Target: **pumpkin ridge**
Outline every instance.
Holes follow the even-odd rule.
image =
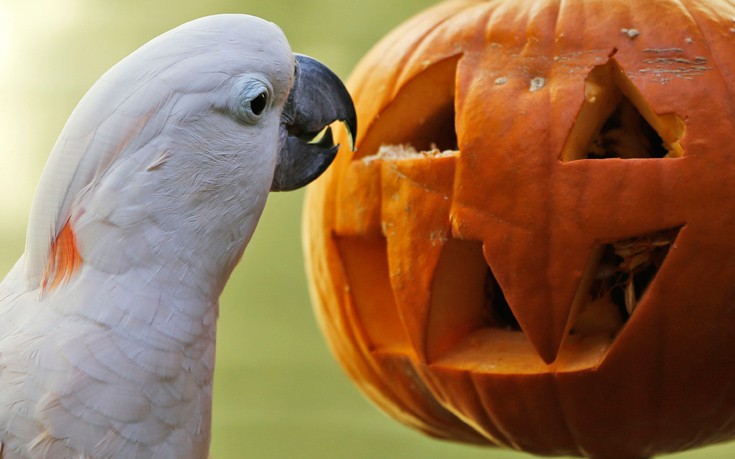
[[[502,419],[495,415],[495,410],[491,407],[487,406],[488,400],[482,396],[484,392],[479,381],[479,375],[469,372],[468,376],[476,395],[476,396],[483,408],[483,412],[492,423],[495,428],[504,436],[504,443],[512,448],[521,451],[524,449],[514,440],[513,431],[504,426]]]

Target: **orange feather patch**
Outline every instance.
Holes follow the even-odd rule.
[[[76,242],[76,237],[68,220],[51,245],[49,256],[42,280],[41,285],[43,291],[46,292],[53,290],[63,282],[68,281],[72,276],[81,266],[82,262],[82,258],[78,250]]]

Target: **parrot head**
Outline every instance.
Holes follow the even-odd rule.
[[[120,274],[156,257],[158,263],[196,264],[198,271],[216,272],[223,283],[247,244],[270,191],[286,191],[302,187],[323,173],[337,153],[329,125],[338,120],[345,124],[352,140],[356,134],[356,113],[351,99],[340,79],[325,66],[312,58],[293,53],[282,31],[272,23],[253,16],[235,14],[210,16],[194,20],[155,38],[112,67],[89,90],[72,113],[50,155],[35,196],[28,230],[25,257],[25,278],[29,287],[57,285],[71,274],[57,260],[81,260],[107,273]],[[56,254],[60,247],[73,254]]]

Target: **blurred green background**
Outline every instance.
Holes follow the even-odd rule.
[[[258,230],[223,295],[219,325],[212,454],[215,459],[263,458],[316,459],[469,458],[522,459],[530,456],[519,453],[469,447],[428,439],[398,424],[377,411],[344,376],[322,340],[311,311],[304,272],[300,240],[301,192],[271,195]],[[48,152],[77,101],[105,70],[146,41],[172,27],[199,16],[225,12],[242,12],[258,15],[281,25],[295,50],[319,58],[345,79],[360,57],[387,31],[435,1],[427,0],[292,0],[208,0],[0,0],[0,239],[0,277],[4,275],[22,251],[31,197]],[[669,456],[673,458],[735,458],[735,446],[725,445]]]

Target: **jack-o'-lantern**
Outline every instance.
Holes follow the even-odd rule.
[[[735,29],[735,3],[715,0],[507,0],[485,1],[460,0],[436,5],[393,31],[362,60],[349,81],[363,131],[355,152],[343,147],[332,169],[310,189],[305,206],[305,239],[310,282],[320,324],[338,360],[363,391],[393,417],[432,436],[507,447],[545,455],[574,455],[601,458],[640,458],[727,440],[735,436]]]

